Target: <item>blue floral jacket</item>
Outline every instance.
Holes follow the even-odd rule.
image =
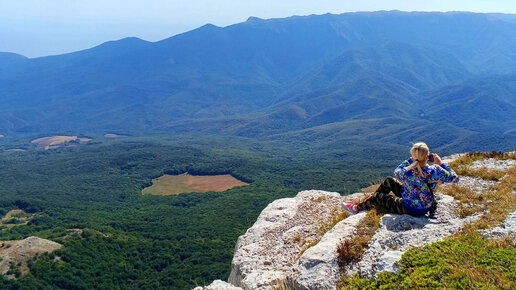
[[[411,170],[407,170],[406,167],[413,163],[412,159],[410,158],[403,162],[395,169],[394,174],[404,185],[401,194],[403,198],[405,207],[412,213],[417,214],[427,213],[432,205],[432,193],[439,181],[446,182],[458,182],[458,175],[447,165],[443,163],[442,165],[432,165],[422,168],[423,175],[420,174],[417,168]]]

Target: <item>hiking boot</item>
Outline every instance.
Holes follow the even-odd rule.
[[[355,213],[356,215],[359,211],[356,204],[348,203],[343,203],[342,206],[343,209],[349,212],[354,215]]]
[[[428,212],[428,216],[430,219],[434,219],[438,218],[436,216],[436,210],[432,210],[432,209]]]
[[[429,211],[429,214],[428,215],[430,219],[436,219],[436,216],[435,216],[437,208],[437,202],[434,200],[432,203],[432,205]]]

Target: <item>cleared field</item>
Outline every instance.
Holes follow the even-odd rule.
[[[30,142],[37,145],[37,149],[46,150],[59,147],[59,145],[65,144],[70,145],[85,145],[93,139],[87,138],[79,138],[76,136],[51,136],[35,139]]]
[[[161,195],[176,195],[181,193],[196,192],[206,192],[211,191],[222,192],[238,186],[247,186],[248,184],[237,179],[230,175],[199,176],[194,176],[186,174],[180,175],[164,175],[156,179],[153,179],[153,185],[142,190],[142,193],[146,194]]]

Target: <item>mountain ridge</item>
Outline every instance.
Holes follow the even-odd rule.
[[[12,134],[38,134],[47,131],[78,134],[85,132],[103,133],[116,130],[135,135],[193,133],[200,129],[215,134],[227,134],[260,138],[347,121],[386,118],[408,119],[417,124],[444,119],[462,129],[481,134],[506,134],[510,140],[516,120],[511,112],[516,105],[511,97],[516,89],[507,84],[516,73],[516,23],[507,20],[510,16],[470,13],[414,13],[394,11],[305,16],[260,20],[252,18],[248,21],[224,27],[207,25],[154,43],[131,37],[105,43],[93,48],[68,54],[30,59],[12,56],[0,59],[0,93],[4,106],[0,123],[0,131]],[[393,133],[394,127],[385,124],[384,138]],[[492,108],[489,114],[482,114],[482,106]],[[469,86],[474,88],[471,95],[465,94]],[[449,86],[457,86],[452,93]],[[226,124],[237,124],[233,129]],[[437,134],[446,134],[438,128]]]

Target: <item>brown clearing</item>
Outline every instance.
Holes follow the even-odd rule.
[[[15,209],[10,211],[4,216],[4,217],[0,219],[0,228],[5,227],[10,228],[19,225],[24,225],[28,223],[34,216],[34,214],[25,213],[23,210],[19,209]],[[14,223],[11,221],[15,220],[16,222]]]
[[[59,145],[63,144],[72,145],[84,145],[91,141],[93,139],[87,138],[79,138],[76,136],[48,136],[50,137],[45,137],[36,139],[31,141],[31,143],[36,144],[37,144],[37,149],[42,150],[46,150],[59,147]],[[72,144],[68,143],[70,142],[75,142]]]
[[[20,264],[19,268],[22,276],[26,275],[29,271],[27,264],[27,261],[45,252],[51,252],[61,248],[62,245],[54,242],[36,237],[29,237],[23,240],[2,241],[0,248],[0,258],[2,258],[0,262],[0,273],[10,278],[16,278],[14,274],[6,275],[11,267],[14,265]]]
[[[164,175],[152,181],[153,185],[142,190],[142,193],[146,194],[161,195],[176,195],[181,193],[196,192],[207,192],[209,191],[222,192],[238,186],[246,186],[250,184],[243,182],[230,175],[196,176],[185,174],[179,175]]]

